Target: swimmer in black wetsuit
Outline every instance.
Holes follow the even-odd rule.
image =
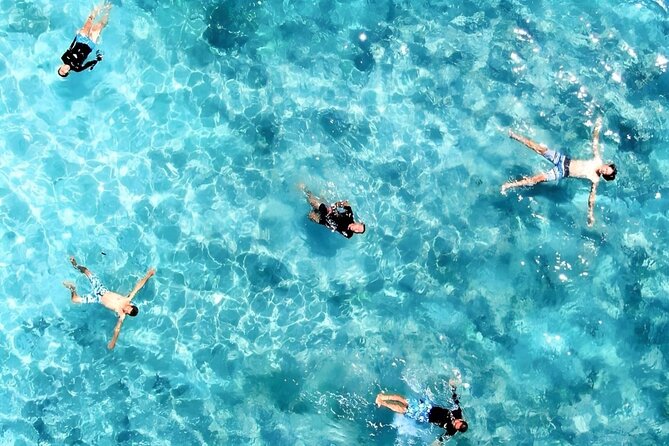
[[[82,28],[78,31],[68,50],[62,55],[61,59],[63,63],[58,70],[58,74],[62,77],[67,77],[70,71],[80,72],[88,69],[92,70],[97,63],[103,59],[102,53],[96,49],[96,45],[102,31],[108,22],[110,10],[112,5],[109,3],[103,3],[92,10],[85,23]],[[87,58],[95,50],[97,56],[93,60],[86,62]],[[97,23],[93,23],[98,14],[102,14],[102,19]]]
[[[452,404],[450,409],[434,405],[429,401],[425,399],[407,399],[401,395],[385,394],[378,394],[375,402],[378,408],[382,406],[421,423],[432,423],[446,430],[438,439],[439,444],[444,441],[444,436],[453,436],[458,432],[465,433],[468,429],[468,423],[464,421],[462,411],[456,389],[455,384],[451,382],[450,384],[452,395]]]
[[[317,198],[301,184],[299,188],[305,192],[308,202],[312,206],[312,210],[309,214],[309,218],[315,222],[323,225],[332,231],[337,232],[347,238],[351,238],[355,234],[361,234],[365,232],[366,228],[365,224],[361,222],[355,222],[352,209],[347,201],[339,201],[331,205],[324,203]]]

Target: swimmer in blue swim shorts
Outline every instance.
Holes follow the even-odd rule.
[[[534,185],[542,182],[557,181],[563,178],[577,178],[589,180],[592,184],[588,202],[588,225],[592,226],[594,222],[594,205],[597,188],[601,177],[608,181],[614,180],[618,171],[614,163],[603,163],[599,148],[599,138],[602,122],[601,118],[595,122],[592,142],[593,158],[589,160],[580,160],[574,159],[528,139],[511,131],[508,132],[509,137],[522,143],[552,163],[554,167],[549,171],[515,181],[506,182],[501,188],[501,192],[504,193],[511,188]]]
[[[102,31],[106,26],[108,22],[111,7],[111,3],[105,2],[92,10],[82,28],[78,30],[75,37],[67,51],[62,55],[61,59],[63,63],[58,69],[58,74],[62,77],[67,77],[70,71],[80,72],[88,69],[92,70],[99,61],[103,60],[103,55],[97,48],[97,42],[99,39]],[[92,60],[86,62],[89,56],[95,50],[96,57]],[[99,22],[94,23],[98,15],[102,16]]]
[[[88,278],[91,286],[92,292],[82,296],[78,295],[75,285],[70,281],[63,282],[63,285],[71,291],[71,301],[78,304],[99,303],[118,314],[118,320],[111,340],[108,345],[109,349],[113,349],[120,333],[121,327],[126,315],[134,317],[138,314],[138,308],[134,305],[131,302],[137,293],[156,272],[152,267],[143,278],[138,282],[130,293],[126,296],[122,296],[114,292],[110,291],[105,287],[97,276],[84,266],[78,265],[74,257],[70,257],[70,261],[73,267]]]
[[[385,407],[397,413],[399,413],[420,423],[431,423],[445,429],[444,435],[451,436],[458,432],[465,433],[468,428],[467,422],[463,420],[462,410],[456,392],[456,388],[451,383],[452,399],[453,404],[450,409],[434,405],[428,399],[407,399],[401,395],[391,394],[378,394],[375,402],[378,407]]]

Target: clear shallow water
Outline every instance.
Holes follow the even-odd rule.
[[[105,59],[94,71],[62,81],[55,74],[59,57],[89,9],[78,3],[0,1],[0,207],[2,234],[0,337],[0,444],[428,444],[439,431],[410,426],[373,406],[378,390],[431,395],[441,403],[454,368],[463,375],[462,398],[471,431],[452,440],[460,444],[662,444],[667,442],[667,195],[667,8],[663,2],[403,2],[225,2],[141,2],[116,4],[102,43]],[[578,157],[589,156],[590,122],[604,115],[604,156],[619,164],[619,180],[600,186],[596,227],[585,227],[588,186],[577,181],[500,195],[499,187],[505,180],[546,168],[546,164],[497,129],[511,127]],[[70,253],[98,273],[110,288],[127,292],[150,265],[159,272],[139,295],[140,317],[126,322],[115,352],[105,350],[115,320],[104,308],[71,306],[61,280],[79,278],[66,261]],[[307,207],[294,185],[300,181],[331,199],[348,198],[369,232],[348,242],[306,221]]]

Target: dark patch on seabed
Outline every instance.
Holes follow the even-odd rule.
[[[255,5],[253,2],[231,1],[221,5],[214,7],[207,17],[207,28],[204,33],[204,38],[215,48],[222,50],[228,50],[237,49],[244,46],[247,42],[255,33],[257,29]]]

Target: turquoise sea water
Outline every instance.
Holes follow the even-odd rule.
[[[461,400],[470,429],[450,442],[465,445],[656,445],[669,443],[667,254],[669,23],[665,1],[518,1],[514,0],[414,1],[116,1],[100,46],[106,57],[93,71],[61,79],[55,74],[59,59],[92,6],[89,2],[0,0],[0,294],[0,445],[428,445],[440,430],[411,424],[373,406],[375,394],[383,390],[448,402],[448,379],[461,375]],[[587,184],[575,180],[500,195],[502,182],[550,167],[499,129],[510,128],[577,157],[589,157],[592,122],[603,115],[603,157],[619,165],[618,180],[600,185],[594,227],[586,227]],[[141,315],[126,321],[115,351],[106,350],[116,317],[101,306],[72,306],[62,280],[75,280],[83,291],[88,284],[66,261],[70,254],[97,273],[109,288],[126,293],[151,265],[159,271],[137,298]],[[348,199],[368,230],[348,241],[306,220],[308,206],[294,186],[301,181],[330,200]]]

